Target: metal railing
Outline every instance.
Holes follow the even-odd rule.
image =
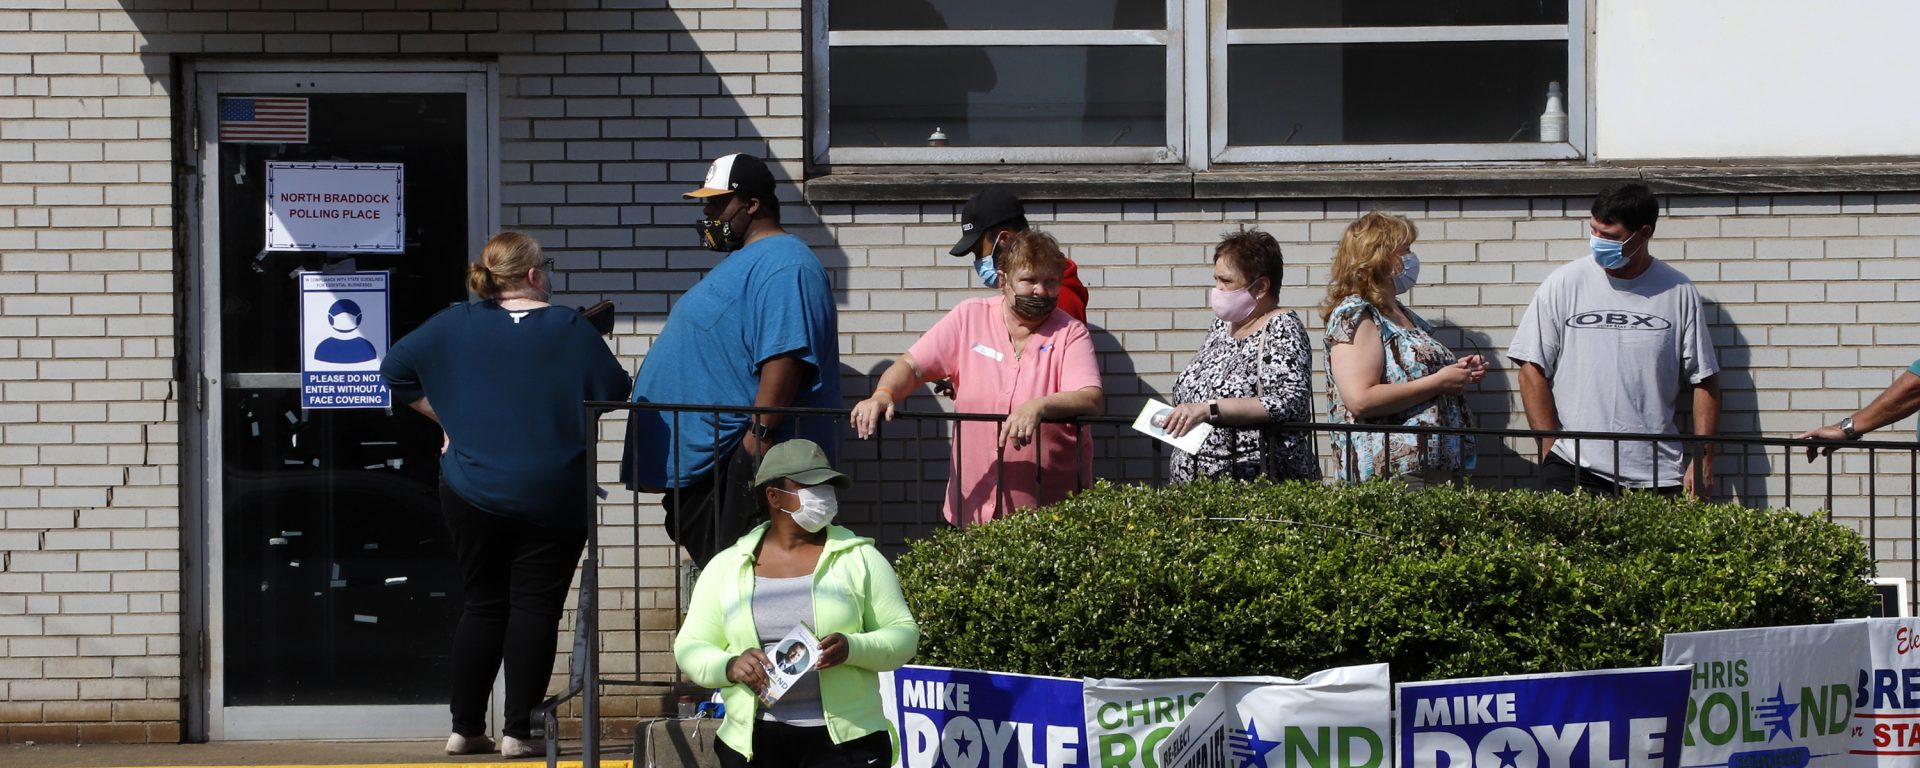
[[[1748,506],[1822,510],[1827,518],[1850,524],[1867,542],[1876,567],[1891,566],[1909,580],[1920,576],[1920,443],[1888,441],[1823,441],[1741,435],[1643,435],[1527,429],[1419,427],[1301,422],[1271,425],[1265,429],[1306,434],[1328,482],[1337,482],[1331,461],[1335,434],[1384,433],[1391,435],[1476,437],[1479,469],[1460,478],[1472,486],[1495,489],[1537,487],[1536,440],[1572,440],[1575,466],[1579,467],[1588,441],[1612,445],[1612,466],[1619,468],[1622,443],[1681,443],[1686,465],[1696,468],[1695,487],[1710,466],[1714,483],[1705,498]],[[785,435],[797,420],[827,420],[833,424],[835,467],[855,482],[841,497],[838,520],[894,551],[946,524],[942,512],[961,452],[950,448],[964,422],[1004,422],[1005,414],[897,411],[870,441],[853,437],[848,409],[748,407],[588,401],[582,415],[591,426],[609,412],[664,412],[676,430],[692,422],[690,413],[715,417],[707,447],[716,457],[731,449],[738,435],[723,435],[717,417],[782,416]],[[671,571],[675,616],[683,615],[695,572],[674,545],[664,562],[641,562],[644,509],[659,509],[658,504],[636,493],[622,505],[596,500],[581,571],[570,691],[545,703],[550,766],[555,760],[557,708],[574,697],[581,698],[582,756],[588,766],[599,758],[601,686],[642,686],[670,692],[680,680],[668,653],[663,666],[650,670],[637,660],[629,676],[603,676],[600,666],[603,518],[611,517],[633,528],[628,559],[633,573],[611,588],[643,589],[645,570]],[[1076,464],[1091,468],[1091,478],[1157,485],[1168,483],[1171,447],[1132,429],[1133,419],[1117,415],[1045,420],[1077,428]],[[995,450],[994,485],[1005,486],[1008,472],[1007,448]],[[1035,445],[1034,482],[1040,487],[1048,474]],[[1681,485],[1658,476],[1659,451],[1654,450],[1654,485]],[[1834,449],[1808,468],[1808,449]],[[602,462],[588,462],[593,482],[599,484]],[[1075,489],[1084,487],[1088,472],[1074,471]],[[634,653],[641,656],[640,625],[636,617]],[[703,532],[683,529],[674,538],[675,542]],[[1356,466],[1358,456],[1350,453],[1346,466]],[[670,462],[680,467],[677,448]]]

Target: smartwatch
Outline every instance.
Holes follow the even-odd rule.
[[[762,441],[768,441],[772,436],[773,428],[761,422],[755,421],[750,428],[750,433],[756,438]]]
[[[1838,425],[1843,434],[1847,440],[1857,440],[1861,438],[1862,434],[1854,428],[1854,421],[1852,416],[1848,416],[1841,421]]]
[[[1220,417],[1221,413],[1219,402],[1217,399],[1209,400],[1209,422],[1215,421]]]

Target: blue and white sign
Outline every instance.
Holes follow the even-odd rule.
[[[1678,768],[1682,751],[1690,668],[1685,666],[1662,667],[1405,683],[1397,686],[1399,768]]]
[[[1867,656],[1863,659],[1855,690],[1852,752],[1856,768],[1920,768],[1920,618],[1869,618],[1860,622],[1866,629]]]
[[[1081,680],[906,665],[882,680],[884,705],[900,734],[900,760],[905,768],[1062,768],[1086,765]]]
[[[333,274],[310,272],[300,274],[301,345],[303,350],[301,408],[389,408],[392,396],[378,372],[389,346],[390,310],[389,272],[380,271]]]

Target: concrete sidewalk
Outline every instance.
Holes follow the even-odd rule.
[[[351,766],[394,768],[421,766],[425,768],[497,768],[502,765],[523,766],[544,765],[544,759],[506,761],[497,755],[445,756],[444,740],[426,741],[346,742],[229,742],[209,744],[123,745],[0,745],[0,765],[9,768],[173,768],[207,766]],[[632,752],[631,740],[603,740],[600,768],[628,768]],[[581,766],[578,740],[561,741],[560,766]]]

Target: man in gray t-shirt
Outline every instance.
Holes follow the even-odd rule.
[[[1605,189],[1594,201],[1590,223],[1592,255],[1557,268],[1538,288],[1507,352],[1519,371],[1522,399],[1531,429],[1604,432],[1628,435],[1676,434],[1675,405],[1682,392],[1692,391],[1693,435],[1714,435],[1720,411],[1719,367],[1698,292],[1686,276],[1650,255],[1648,246],[1658,215],[1658,202],[1644,185],[1628,182]],[[1694,467],[1680,442],[1565,440],[1542,440],[1541,482],[1544,489],[1571,493],[1576,488],[1608,494],[1635,487],[1677,495],[1682,489],[1703,496],[1711,492],[1711,445],[1700,445],[1696,453],[1707,460]],[[1696,470],[1705,484],[1696,488]]]

